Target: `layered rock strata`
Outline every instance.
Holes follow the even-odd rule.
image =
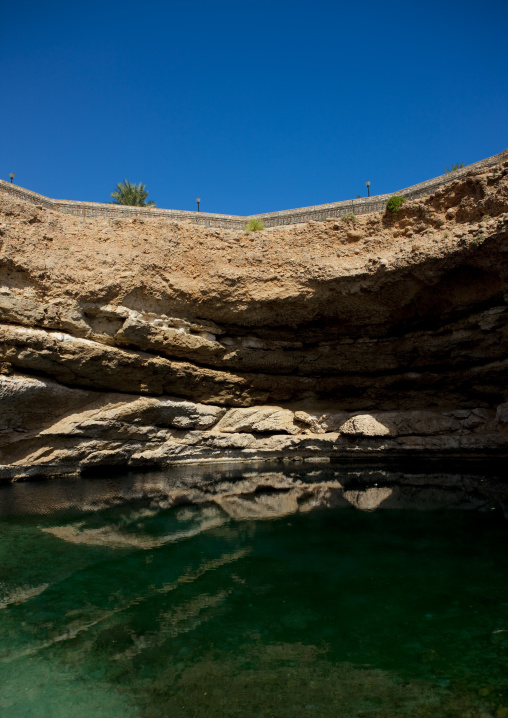
[[[492,169],[473,172],[425,199],[406,203],[396,217],[376,214],[343,221],[332,220],[245,234],[232,230],[208,230],[161,219],[82,220],[0,196],[0,477],[71,473],[99,465],[160,466],[174,463],[229,460],[422,454],[442,455],[505,455],[508,450],[508,354],[508,161]]]

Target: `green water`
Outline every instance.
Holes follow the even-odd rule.
[[[507,522],[495,505],[483,511],[387,509],[366,512],[347,507],[296,513],[269,520],[235,520],[215,503],[168,508],[140,497],[108,506],[102,501],[36,511],[48,483],[20,486],[13,504],[11,487],[0,487],[0,604],[0,718],[195,718],[232,716],[298,718],[317,716],[504,718],[508,715],[508,651]],[[80,481],[71,486],[79,495]]]

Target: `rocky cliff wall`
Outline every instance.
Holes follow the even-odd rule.
[[[163,219],[79,219],[5,197],[0,200],[0,477],[9,478],[41,473],[58,474],[104,464],[153,465],[200,461],[414,454],[451,455],[506,454],[508,447],[507,333],[508,329],[508,161],[493,168],[481,168],[446,186],[430,197],[405,203],[396,217],[374,214],[351,221],[329,220],[247,234],[234,230],[212,230]]]

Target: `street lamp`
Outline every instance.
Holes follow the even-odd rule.
[[[370,197],[370,183],[371,185],[370,181],[366,181],[366,184],[368,193],[368,197]]]
[[[200,209],[200,204],[201,200],[198,196],[198,198],[196,198],[196,203],[197,201],[198,210],[197,210],[199,213]]]
[[[9,173],[10,181],[12,184],[13,182],[13,180],[15,176],[15,174],[16,173],[13,172]]]

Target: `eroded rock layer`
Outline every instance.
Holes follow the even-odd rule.
[[[232,230],[211,230],[159,219],[82,220],[0,196],[0,477],[66,473],[101,464],[162,465],[179,462],[414,453],[466,455],[506,454],[508,447],[507,333],[508,329],[508,162],[493,169],[473,172],[425,199],[406,203],[396,216],[374,214],[342,221],[335,219],[247,234]]]

